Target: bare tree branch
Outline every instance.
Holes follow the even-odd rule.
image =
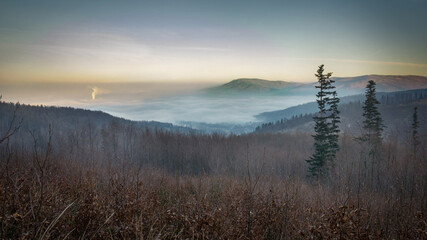
[[[23,120],[21,117],[21,119],[17,125],[14,124],[16,120],[17,114],[16,115],[18,108],[19,110],[19,103],[17,103],[14,110],[12,119],[9,124],[8,130],[6,132],[0,139],[0,144],[1,144],[6,140],[8,139],[18,131],[22,125]],[[1,100],[1,95],[0,98]]]

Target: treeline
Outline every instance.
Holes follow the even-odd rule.
[[[50,124],[54,126],[57,125],[59,130],[65,132],[74,131],[82,126],[86,126],[90,125],[98,128],[106,125],[114,121],[120,124],[133,124],[138,128],[143,129],[147,128],[152,130],[156,129],[164,131],[191,132],[196,132],[193,129],[174,125],[169,123],[165,123],[153,121],[133,121],[113,116],[101,111],[96,111],[66,107],[45,106],[41,105],[37,106],[16,103],[8,103],[0,100],[0,126],[3,130],[8,127],[9,122],[12,118],[16,108],[18,108],[17,115],[16,117],[23,120],[22,124],[22,128],[28,130],[33,130],[39,132],[47,132],[48,126]]]
[[[412,113],[414,107],[418,107],[421,121],[427,121],[427,109],[426,105],[427,99],[427,89],[420,89],[400,92],[386,93],[377,93],[378,99],[380,103],[379,108],[384,120],[385,125],[388,126],[385,130],[385,135],[396,134],[400,135],[400,140],[405,140],[409,136]],[[303,132],[312,132],[313,126],[313,114],[299,114],[289,118],[283,118],[274,122],[264,123],[255,129],[255,133],[293,132],[297,130]],[[338,105],[341,113],[341,122],[340,126],[341,130],[353,134],[361,133],[362,111],[363,99]],[[422,132],[427,132],[427,126],[420,126]],[[423,138],[427,137],[423,133]]]
[[[190,131],[186,132],[172,131],[168,128],[144,127],[137,122],[129,121],[112,117],[102,113],[88,111],[81,117],[72,114],[68,109],[56,108],[50,108],[47,113],[44,107],[35,107],[2,103],[0,107],[9,111],[3,111],[0,119],[1,133],[6,132],[13,117],[13,109],[17,107],[15,125],[22,119],[20,128],[9,141],[9,149],[17,153],[22,152],[32,152],[34,147],[34,140],[32,134],[36,137],[38,148],[46,147],[50,127],[52,131],[52,154],[59,157],[95,168],[102,166],[121,164],[125,165],[134,164],[143,167],[149,166],[167,170],[172,173],[197,175],[203,173],[226,174],[237,175],[247,171],[240,166],[246,165],[248,159],[261,162],[263,149],[267,149],[264,161],[280,175],[288,176],[290,166],[283,166],[283,157],[284,151],[291,150],[285,154],[292,157],[304,158],[303,153],[308,152],[308,148],[294,148],[296,136],[267,135],[263,136],[245,135],[239,136],[235,135],[207,134],[202,134]],[[298,166],[292,166],[293,171],[303,171],[302,161]],[[284,149],[282,145],[288,142],[289,146]],[[308,141],[305,137],[299,141]]]
[[[389,105],[392,104],[403,104],[411,102],[420,100],[425,99],[427,98],[427,89],[417,89],[415,90],[403,91],[387,93],[377,93],[380,103]]]
[[[290,107],[282,110],[261,113],[256,116],[260,121],[267,122],[275,122],[282,119],[289,119],[294,116],[298,116],[302,115],[315,113],[317,110],[317,102],[310,102],[303,104],[299,105]],[[413,90],[410,90],[394,92],[378,92],[377,95],[378,98],[382,104],[403,104],[419,100],[425,99],[427,94],[427,89],[417,89]],[[361,102],[364,98],[364,94],[358,94],[360,95],[355,95],[340,97],[340,106],[355,102]],[[340,91],[337,92],[340,94]]]
[[[283,118],[274,122],[264,123],[259,126],[256,127],[255,132],[259,133],[274,132],[280,132],[282,131],[294,129],[305,124],[309,123],[313,121],[313,114],[302,114],[298,115],[293,115],[290,119],[286,118]]]
[[[295,177],[304,178],[306,171],[306,164],[304,160],[312,153],[312,146],[311,132],[297,132],[285,134],[258,134],[232,135],[185,133],[153,128],[141,128],[137,123],[130,121],[120,121],[116,119],[98,120],[89,117],[64,121],[64,125],[60,124],[62,120],[51,119],[43,124],[46,115],[41,114],[27,115],[18,107],[15,125],[23,118],[22,126],[8,141],[8,145],[3,144],[1,148],[4,159],[8,153],[13,152],[15,156],[30,156],[35,149],[33,135],[37,141],[37,149],[41,150],[47,146],[50,125],[52,132],[52,137],[51,147],[53,156],[78,164],[82,164],[93,169],[120,165],[123,169],[128,166],[153,167],[166,170],[171,173],[196,175],[206,173],[219,175],[240,176],[244,175],[247,171],[246,166],[249,161],[251,170],[259,170],[262,165],[264,173],[273,174],[281,178]],[[347,168],[357,160],[358,146],[357,142],[353,141],[354,135],[349,131],[345,131],[340,137],[340,143],[343,147],[339,154],[350,153],[352,157],[346,157],[338,162]],[[400,141],[401,138],[408,139],[410,133],[397,131],[384,137],[387,142],[403,149],[411,142]],[[425,143],[425,111],[422,106],[418,109],[420,125],[419,129],[421,142]],[[2,114],[0,125],[2,134],[7,131],[13,111],[8,114]],[[362,113],[352,109],[359,108],[359,104],[348,104],[348,111],[358,115]],[[412,109],[402,106],[408,113],[408,128],[410,128]],[[302,118],[308,120],[311,116],[307,115],[289,120],[296,123]],[[395,149],[384,150],[390,159]],[[43,108],[26,106],[35,113]],[[407,153],[403,150],[398,153],[402,158]],[[425,148],[421,148],[420,156],[424,156]],[[65,119],[68,113],[64,115],[59,119]],[[347,111],[344,107],[342,116]],[[7,107],[14,107],[9,103]],[[400,158],[394,155],[395,160]]]
[[[239,135],[203,134],[187,131],[173,131],[168,128],[161,128],[162,125],[142,125],[141,123],[115,118],[105,113],[65,108],[51,108],[5,103],[0,103],[0,128],[1,134],[7,132],[16,107],[15,126],[21,121],[20,128],[8,142],[8,151],[1,145],[3,151],[28,152],[34,152],[34,141],[32,134],[37,140],[37,147],[46,146],[50,127],[52,131],[52,152],[56,156],[83,164],[88,164],[95,168],[101,165],[121,164],[125,165],[136,164],[142,167],[149,166],[167,170],[172,173],[197,175],[201,173],[226,174],[233,176],[240,176],[246,171],[244,167],[249,159],[251,166],[255,169],[264,164],[264,171],[268,171],[282,178],[291,177],[305,177],[305,165],[304,160],[310,155],[312,142],[311,131],[291,132],[287,134],[273,134],[278,130],[296,128],[305,122],[309,124],[312,120],[312,115],[305,115],[282,121],[260,129],[254,134]],[[397,141],[401,144],[410,144],[409,140],[414,101],[408,105],[402,104],[398,106],[393,105],[380,107],[388,133],[383,137],[390,142]],[[362,114],[361,103],[356,102],[344,105],[340,108],[343,133],[341,137],[341,142],[346,138],[351,139],[362,129],[353,119],[360,119]],[[420,140],[425,143],[426,133],[427,109],[421,103],[418,110]],[[73,110],[80,114],[72,114]],[[351,144],[357,145],[356,141]]]

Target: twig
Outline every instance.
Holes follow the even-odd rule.
[[[73,205],[74,205],[74,202],[73,202],[67,206],[60,214],[60,215],[55,218],[49,225],[41,237],[40,240],[43,240],[46,235],[48,240],[49,236],[49,231],[56,225],[59,220],[69,208]]]

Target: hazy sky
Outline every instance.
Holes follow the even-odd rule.
[[[97,82],[114,81],[187,81],[224,82],[241,77],[255,77],[276,80],[301,81],[314,81],[313,74],[319,64],[324,63],[328,71],[333,71],[335,76],[351,76],[369,74],[404,74],[427,75],[427,0],[317,1],[252,1],[248,0],[236,1],[203,0],[185,1],[99,1],[95,0],[51,1],[5,1],[0,1],[0,82],[21,81]]]

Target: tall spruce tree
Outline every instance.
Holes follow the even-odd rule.
[[[376,84],[373,80],[369,80],[367,84],[365,94],[366,98],[364,102],[363,109],[363,118],[364,116],[363,127],[364,131],[362,137],[359,138],[364,145],[364,168],[363,173],[367,175],[367,163],[369,162],[371,166],[371,170],[370,177],[371,186],[374,186],[374,179],[375,169],[380,170],[374,166],[379,164],[380,155],[379,154],[382,142],[382,132],[384,128],[383,121],[380,113],[377,106],[379,102],[376,97]],[[379,173],[376,174],[379,176]]]
[[[318,67],[316,76],[318,80],[319,85],[314,87],[320,90],[316,94],[319,111],[313,118],[315,122],[315,134],[313,135],[315,152],[313,154],[308,160],[306,160],[309,165],[308,170],[309,177],[313,177],[319,179],[326,177],[328,174],[329,166],[333,166],[336,156],[337,151],[339,150],[338,139],[339,131],[338,124],[340,121],[338,107],[339,99],[335,90],[335,86],[331,84],[335,82],[331,78],[332,73],[324,74],[324,66],[323,64]]]
[[[327,98],[327,103],[329,106],[329,110],[328,108],[330,122],[329,123],[329,131],[328,136],[329,148],[328,155],[327,159],[330,167],[334,167],[337,153],[339,149],[339,134],[340,130],[338,125],[340,122],[340,118],[339,114],[338,105],[340,100],[337,95],[337,92],[335,91],[334,80],[330,79],[330,84],[328,87],[329,91],[328,93],[332,96]]]
[[[379,102],[376,97],[376,84],[373,80],[369,80],[366,87],[365,96],[366,98],[364,102],[363,109],[363,115],[364,119],[363,123],[363,127],[365,131],[362,137],[362,140],[373,144],[376,143],[381,142],[381,138],[382,132],[384,128],[383,121],[379,112],[377,106]]]

